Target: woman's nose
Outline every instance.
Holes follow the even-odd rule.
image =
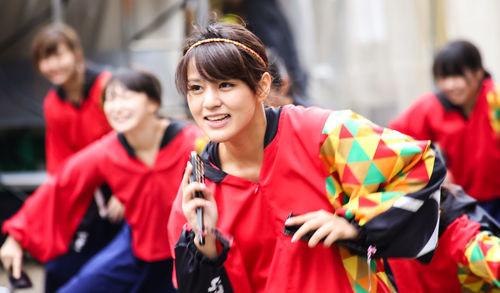
[[[209,108],[217,107],[221,105],[221,103],[218,90],[210,87],[205,91],[204,103],[204,107]]]

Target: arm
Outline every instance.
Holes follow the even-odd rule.
[[[180,292],[216,292],[220,286],[226,292],[232,292],[230,283],[223,265],[227,257],[230,245],[228,240],[227,240],[215,230],[218,219],[218,214],[216,202],[210,190],[205,186],[196,182],[190,183],[188,178],[192,171],[192,165],[188,163],[181,185],[182,193],[182,211],[185,218],[188,222],[184,227],[180,237],[175,247],[175,269],[177,277],[177,283]],[[196,211],[197,207],[203,207],[204,211],[205,239],[204,245],[200,245],[198,241],[199,234]],[[204,193],[204,198],[198,198],[194,197],[194,191],[200,191]]]
[[[432,148],[429,141],[417,141],[396,131],[381,127],[350,111],[340,111],[331,113],[325,124],[323,131],[326,137],[321,147],[320,156],[330,175],[326,179],[327,195],[338,216],[343,216],[359,229],[358,241],[366,247],[375,246],[377,250],[375,257],[417,257],[432,252],[437,243],[439,195],[439,187],[445,176],[445,169],[442,161]]]
[[[494,284],[498,288],[500,288],[500,262],[496,256],[500,254],[500,239],[487,231],[482,231],[475,236],[466,246],[463,261],[459,263],[459,275],[465,275],[469,272],[490,284]],[[466,288],[468,284],[461,283]],[[459,277],[459,280],[464,279]]]
[[[36,258],[41,261],[46,261],[66,252],[74,232],[82,218],[93,197],[95,189],[103,183],[102,178],[98,169],[99,155],[98,148],[84,150],[78,153],[65,164],[62,169],[52,176],[28,198],[21,209],[11,218],[3,223],[2,232],[7,233],[17,241]]]
[[[206,236],[206,241],[217,241],[218,255],[214,258],[209,258],[202,253],[195,244],[197,242],[194,233],[188,229],[184,229],[179,240],[175,246],[175,268],[177,276],[177,280],[180,293],[187,292],[233,292],[231,285],[223,264],[227,258],[229,247],[229,242],[218,233],[211,233]]]

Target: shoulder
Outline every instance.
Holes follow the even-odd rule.
[[[100,94],[110,79],[112,75],[110,71],[97,66],[92,64],[93,65],[89,65],[85,68],[84,85],[84,95],[87,96],[94,94],[97,94],[100,98]]]
[[[285,127],[293,129],[297,131],[305,131],[319,129],[321,130],[325,124],[328,118],[334,111],[314,106],[306,107],[300,106],[288,105],[283,107],[281,111],[279,124],[280,124],[279,128],[282,129]]]
[[[406,108],[396,117],[389,122],[389,127],[394,129],[401,130],[400,127],[410,121],[416,122],[423,123],[422,119],[426,120],[428,117],[444,112],[445,108],[440,100],[435,92],[427,92],[417,98]],[[442,97],[441,100],[445,98]],[[412,120],[417,119],[416,121]]]
[[[118,140],[116,131],[112,131],[80,150],[72,156],[70,158],[66,164],[71,168],[79,168],[85,166],[85,168],[97,168],[101,167],[103,162],[112,154],[116,152],[117,149],[122,148]]]
[[[51,88],[47,93],[45,96],[44,101],[44,103],[45,105],[54,103],[58,101],[60,99],[55,88]]]

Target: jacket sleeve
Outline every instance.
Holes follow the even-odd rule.
[[[337,214],[346,218],[359,227],[359,243],[366,247],[371,246],[376,248],[375,257],[420,257],[431,254],[437,245],[438,231],[439,187],[445,176],[446,171],[443,162],[433,149],[429,141],[418,141],[396,131],[381,127],[350,111],[340,111],[331,113],[326,122],[322,132],[327,136],[321,146],[320,157],[328,169],[329,175],[326,179],[327,195]]]
[[[467,244],[464,255],[464,259],[459,265],[459,279],[464,287],[467,287],[473,285],[470,281],[471,278],[475,279],[479,278],[483,282],[500,288],[500,261],[498,257],[500,254],[500,239],[492,234],[488,231],[481,231]]]
[[[179,240],[175,246],[175,267],[177,278],[178,289],[180,293],[210,292],[217,293],[229,293],[233,292],[231,285],[223,264],[227,257],[229,249],[229,242],[221,235],[217,233],[217,240],[221,247],[221,251],[216,259],[210,259],[204,256],[196,247],[194,243],[195,234],[184,229]]]
[[[20,242],[23,248],[27,250],[36,258],[41,261],[47,261],[66,252],[69,246],[73,234],[86,211],[93,197],[95,189],[103,183],[97,168],[97,159],[94,151],[85,149],[77,154],[68,161],[64,165],[54,176],[50,176],[48,180],[37,189],[25,202],[20,210],[2,225],[2,232],[7,233]]]

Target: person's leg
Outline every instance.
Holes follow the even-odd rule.
[[[67,253],[55,259],[50,261],[45,264],[45,293],[51,293],[56,292],[59,288],[69,281],[81,268],[85,264],[97,253],[102,249],[108,245],[121,229],[123,223],[113,224],[107,219],[100,217],[96,202],[92,201],[76,232],[73,240]]]
[[[109,245],[98,253],[86,264],[82,268],[79,273],[57,292],[59,293],[102,292],[146,293],[165,292],[176,292],[172,285],[172,259],[155,262],[146,262],[139,259],[133,254],[131,243],[131,234],[129,224],[125,224],[123,229]]]
[[[137,277],[141,272],[137,265],[138,261],[132,253],[130,231],[128,224],[124,224],[123,229],[108,246],[103,249],[85,264],[79,272],[66,284],[57,291],[61,293],[86,292],[131,292]]]
[[[56,292],[59,288],[69,281],[82,267],[86,263],[97,253],[107,245],[117,233],[122,224],[112,224],[106,219],[96,219],[94,227],[94,231],[89,231],[90,235],[82,249],[83,250],[77,252],[72,246],[67,253],[55,259],[50,261],[45,264],[45,293],[51,293]]]

